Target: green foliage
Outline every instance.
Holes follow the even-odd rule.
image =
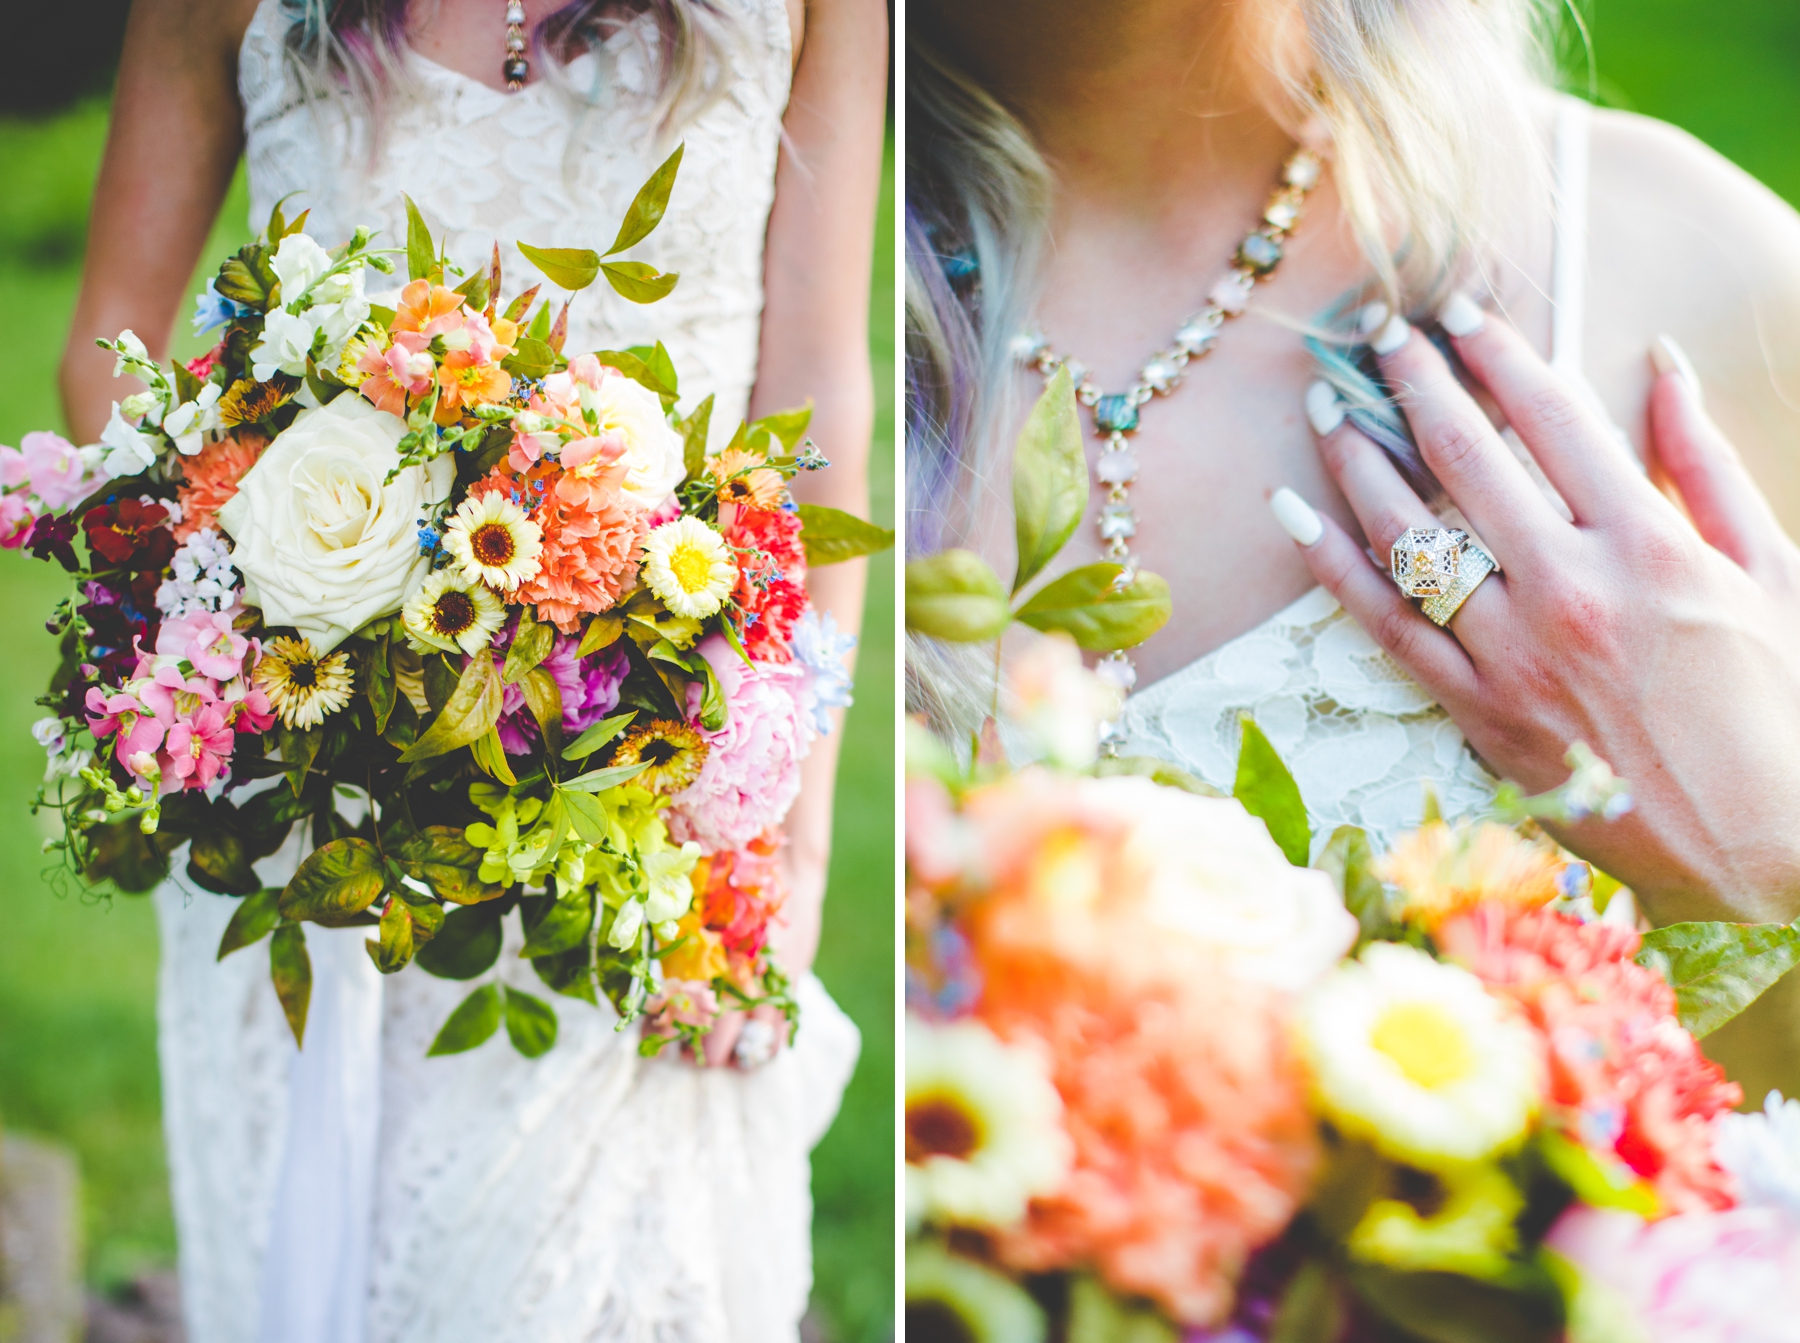
[[[509,987],[504,988],[504,1022],[509,1039],[518,1052],[528,1058],[539,1058],[554,1045],[558,1035],[558,1020],[553,1009],[541,999]]]
[[[1329,1268],[1318,1260],[1309,1260],[1301,1266],[1282,1292],[1271,1327],[1270,1343],[1333,1343],[1338,1338],[1342,1323],[1342,1303],[1335,1279]]]
[[[1000,579],[979,555],[964,549],[949,549],[926,558],[909,562],[906,567],[906,620],[908,628],[938,638],[960,642],[976,642],[999,637],[1012,618]]]
[[[610,742],[637,716],[635,710],[611,716],[586,730],[562,751],[563,759],[570,761],[582,760]]]
[[[1504,1283],[1488,1283],[1455,1274],[1436,1272],[1414,1273],[1361,1263],[1352,1266],[1348,1275],[1359,1296],[1381,1317],[1425,1343],[1559,1343],[1564,1322],[1561,1291],[1547,1272],[1523,1269]]]
[[[280,888],[264,888],[243,898],[233,913],[222,936],[216,959],[221,960],[232,953],[253,944],[271,933],[280,923],[282,918],[278,905]]]
[[[1059,631],[1070,635],[1084,650],[1104,652],[1136,646],[1166,624],[1173,607],[1167,583],[1160,576],[1140,570],[1127,584],[1119,585],[1125,571],[1119,564],[1100,562],[1069,570],[1038,590],[1016,611],[1016,619],[1042,632]]]
[[[1066,367],[1059,368],[1035,404],[1015,444],[1013,468],[1013,500],[1018,558],[1012,590],[1015,594],[1034,578],[1065,545],[1084,515],[1088,499],[1088,472],[1072,379]]]
[[[457,681],[455,689],[429,727],[400,757],[402,763],[425,760],[471,744],[484,735],[498,722],[503,706],[503,685],[491,657],[482,656],[471,659]]]
[[[375,845],[355,837],[332,840],[307,855],[277,901],[283,917],[297,922],[310,921],[329,927],[344,926],[355,921],[383,891],[388,877]]]
[[[647,238],[660,223],[664,215],[685,150],[685,144],[680,144],[643,185],[634,198],[606,255],[614,255],[631,247]]]
[[[1333,831],[1315,866],[1331,875],[1337,883],[1347,909],[1357,918],[1360,927],[1359,944],[1374,940],[1392,940],[1400,930],[1389,910],[1385,887],[1373,871],[1374,856],[1366,833],[1359,827],[1344,824]]]
[[[495,1033],[501,1023],[501,1001],[498,987],[490,983],[476,989],[451,1013],[428,1050],[428,1056],[433,1057],[465,1052],[479,1046]]]
[[[520,609],[513,641],[507,652],[501,671],[501,680],[508,685],[517,684],[531,671],[539,666],[554,648],[555,626],[536,620],[529,606]]]
[[[653,350],[662,357],[651,361],[631,351],[609,350],[595,352],[600,363],[616,369],[664,400],[667,406],[679,395],[671,359],[659,341]],[[708,407],[709,416],[711,399],[709,394]]]
[[[1800,925],[1693,922],[1670,925],[1645,934],[1637,961],[1662,973],[1676,991],[1681,1024],[1698,1038],[1706,1036],[1735,1017],[1783,977],[1800,959]]]
[[[802,538],[809,567],[817,568],[861,557],[889,548],[894,543],[894,532],[844,511],[820,505],[799,504],[799,514],[802,524]]]
[[[642,262],[603,262],[600,267],[614,291],[629,301],[640,304],[653,303],[667,296],[679,281],[678,273],[659,273],[654,267]]]
[[[439,978],[470,981],[490,969],[498,959],[502,944],[501,909],[495,904],[481,904],[449,910],[436,937],[416,952],[415,960],[419,967]]]
[[[709,393],[686,418],[678,421],[678,426],[683,436],[684,448],[684,471],[686,480],[696,480],[704,468],[711,416],[714,403],[714,394]]]
[[[409,280],[431,279],[440,271],[436,248],[422,215],[410,196],[404,196],[407,224],[406,250]]]
[[[1261,818],[1288,860],[1295,866],[1307,866],[1310,854],[1311,832],[1301,794],[1291,774],[1253,719],[1247,714],[1240,717],[1242,736],[1233,793],[1251,815]]]
[[[283,923],[274,930],[270,951],[271,979],[297,1046],[303,1046],[312,985],[312,969],[302,927],[295,923]]]

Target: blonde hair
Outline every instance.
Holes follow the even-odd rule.
[[[1531,96],[1549,83],[1560,0],[1246,0],[1236,33],[1244,59],[1255,62],[1268,111],[1290,133],[1325,150],[1344,214],[1369,266],[1361,297],[1379,293],[1401,312],[1433,311],[1452,285],[1481,271],[1526,201],[1548,202],[1546,155]],[[972,524],[995,470],[999,431],[1017,415],[1010,346],[1035,301],[1054,178],[1026,127],[1008,108],[938,50],[915,10],[908,68],[906,405],[909,551],[925,554],[952,543]],[[963,732],[982,697],[963,685],[976,663],[963,651],[916,639],[909,645],[908,704]],[[1340,383],[1358,378],[1350,360],[1330,358],[1315,344],[1325,375]],[[1370,399],[1363,386],[1351,403]]]

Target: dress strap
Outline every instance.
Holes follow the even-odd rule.
[[[1558,100],[1555,124],[1554,149],[1555,200],[1552,287],[1553,317],[1551,343],[1552,365],[1566,375],[1581,376],[1586,294],[1591,107],[1585,101],[1565,95]]]

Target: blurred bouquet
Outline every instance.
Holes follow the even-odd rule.
[[[1620,1340],[1792,1338],[1800,1320],[1800,1105],[1772,1096],[1764,1115],[1732,1114],[1742,1097],[1697,1044],[1773,984],[1800,956],[1796,927],[1693,923],[1640,933],[1629,895],[1550,842],[1537,825],[1627,809],[1624,784],[1581,745],[1571,748],[1569,783],[1539,798],[1503,788],[1491,816],[1449,822],[1434,813],[1380,854],[1355,827],[1315,837],[1293,777],[1248,718],[1231,798],[1153,760],[1096,758],[1097,728],[1117,711],[1117,692],[1084,667],[1072,640],[1026,635],[994,699],[1015,751],[1041,763],[1011,770],[990,732],[963,758],[914,723],[906,789],[908,1007],[905,1102],[908,1339],[1011,1343],[1188,1340]]]
[[[118,402],[100,443],[78,449],[47,433],[0,452],[0,540],[68,569],[74,587],[49,624],[63,651],[36,733],[51,757],[42,804],[61,812],[65,837],[51,844],[80,879],[148,890],[184,842],[191,881],[239,900],[219,956],[269,937],[272,976],[297,1040],[303,1036],[311,975],[300,923],[369,926],[368,953],[384,974],[409,965],[461,981],[489,978],[509,913],[523,920],[524,954],[550,990],[655,1018],[647,1052],[676,1035],[693,1044],[723,1005],[790,1004],[766,940],[783,902],[780,825],[797,791],[799,761],[848,696],[847,639],[808,606],[806,569],[881,548],[889,534],[838,511],[793,504],[786,481],[825,464],[799,411],[741,425],[725,451],[707,455],[711,397],[677,418],[677,374],[664,347],[564,355],[567,314],[532,288],[503,303],[500,256],[459,283],[409,200],[405,284],[385,307],[364,291],[369,274],[395,268],[366,230],[329,252],[277,207],[265,233],[226,262],[200,299],[196,327],[224,332],[202,358],[164,370],[129,331],[104,345],[149,388]],[[681,150],[638,193],[609,252],[519,247],[570,298],[601,276],[635,303],[663,298],[678,278],[613,256],[648,237],[664,214]],[[431,1052],[474,1048],[500,1028],[529,1056],[551,1047],[557,1018],[546,1002],[488,979],[448,1019]],[[298,869],[283,889],[265,888],[252,865],[280,849],[297,822],[304,827]]]

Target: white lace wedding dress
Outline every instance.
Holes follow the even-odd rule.
[[[263,945],[216,963],[214,953],[235,901],[193,889],[178,875],[156,893],[162,942],[159,1018],[164,1110],[189,1343],[788,1343],[810,1290],[809,1150],[830,1124],[859,1048],[855,1029],[810,975],[799,986],[803,1020],[795,1046],[758,1072],[702,1071],[673,1058],[644,1060],[609,1011],[549,994],[517,954],[516,927],[498,966],[502,979],[554,1002],[561,1039],[546,1057],[528,1062],[500,1037],[461,1057],[425,1059],[433,1033],[470,988],[413,970],[383,981],[360,949],[364,931],[306,929],[316,980],[305,1052],[296,1052],[270,985]],[[244,40],[240,70],[254,226],[290,191],[289,213],[310,207],[309,232],[332,245],[365,223],[404,243],[403,190],[463,267],[483,266],[499,240],[509,295],[540,279],[511,243],[604,248],[633,194],[671,146],[656,142],[652,68],[633,39],[571,64],[570,83],[599,93],[586,107],[546,81],[506,94],[421,60],[389,111],[375,160],[361,118],[307,105],[281,59],[286,22],[278,0],[262,0]],[[683,277],[671,299],[640,309],[598,286],[578,296],[570,315],[568,349],[616,348],[662,338],[682,377],[685,405],[715,392],[714,426],[728,435],[744,409],[756,369],[763,243],[792,59],[783,0],[744,0],[725,93],[680,132],[687,151],[664,224],[632,255]],[[298,860],[299,828],[285,851],[257,866],[265,882],[282,884]]]
[[[1234,776],[1242,714],[1251,714],[1296,777],[1319,847],[1339,825],[1359,825],[1381,846],[1419,822],[1426,788],[1434,789],[1446,817],[1477,814],[1490,805],[1497,783],[1444,710],[1383,651],[1324,588],[1316,588],[1262,624],[1128,698],[1121,722],[1126,735],[1120,754],[1155,757],[1178,765],[1218,788],[1230,789]],[[1581,355],[1584,309],[1589,130],[1588,105],[1568,97],[1560,101],[1555,133],[1556,195],[1552,361],[1582,388]]]

